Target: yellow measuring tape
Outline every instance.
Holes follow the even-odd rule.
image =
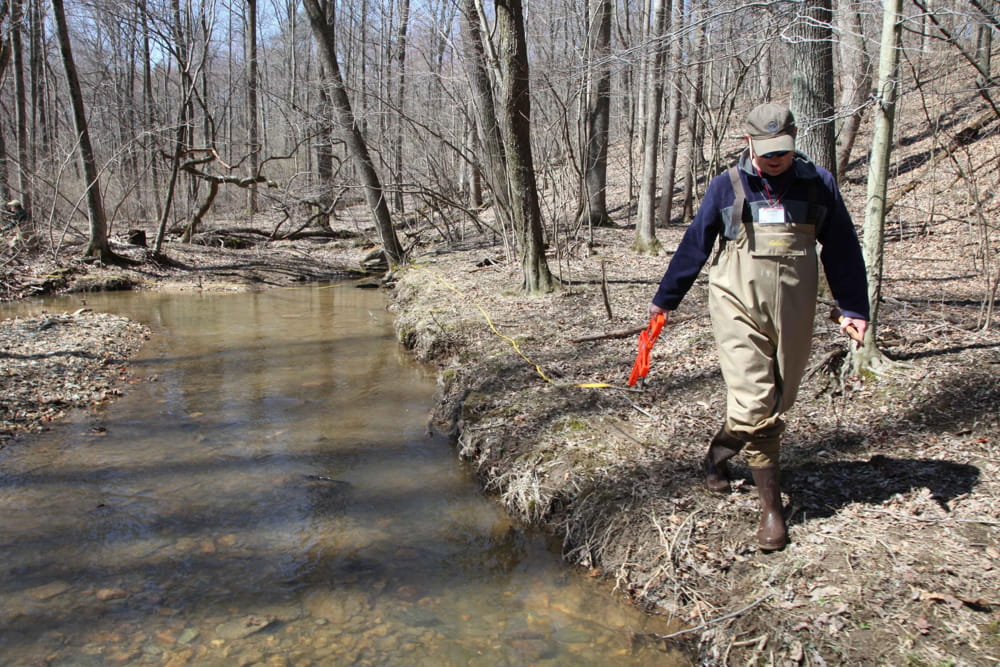
[[[508,342],[511,346],[523,360],[533,367],[540,377],[547,382],[556,386],[574,386],[584,388],[624,388],[604,382],[568,383],[557,383],[547,376],[539,365],[528,358],[522,350],[516,340],[498,330],[487,311],[479,303],[472,303],[478,309],[487,323],[491,331],[504,340]],[[413,268],[418,268],[428,272],[445,288],[464,298],[469,298],[437,271],[424,266],[414,265]]]

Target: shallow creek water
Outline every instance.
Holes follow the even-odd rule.
[[[22,304],[0,310],[0,316],[71,311],[83,306],[126,315],[150,325],[155,333],[131,366],[141,381],[126,388],[123,396],[96,413],[82,414],[0,451],[0,664],[271,665],[382,664],[397,665],[640,664],[681,665],[687,660],[637,636],[670,631],[660,619],[644,616],[614,596],[608,586],[564,564],[550,542],[517,526],[481,493],[444,438],[426,434],[435,378],[396,344],[382,294],[345,285],[235,294],[100,294]]]

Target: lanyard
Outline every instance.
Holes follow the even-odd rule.
[[[776,208],[780,206],[781,200],[787,190],[787,186],[785,189],[780,195],[776,196],[774,195],[768,185],[767,181],[758,167],[754,166],[755,170],[763,185],[765,194],[769,207]]]

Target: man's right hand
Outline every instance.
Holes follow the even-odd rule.
[[[661,313],[664,317],[664,324],[669,323],[670,315],[671,311],[662,308],[653,303],[650,303],[648,309],[649,315],[653,317]]]

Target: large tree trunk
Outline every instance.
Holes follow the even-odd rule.
[[[486,60],[475,0],[461,0],[460,21],[464,59],[468,77],[472,90],[471,100],[474,106],[480,142],[483,148],[482,155],[485,162],[487,182],[492,192],[498,221],[507,228],[513,225],[505,153],[498,121],[492,85],[486,64]]]
[[[832,17],[831,0],[805,0],[800,13],[793,23],[791,94],[791,109],[795,116],[799,131],[796,142],[797,148],[807,154],[815,163],[828,169],[836,175],[836,151],[835,146],[832,29]]]
[[[78,139],[79,151],[87,186],[86,190],[90,225],[90,235],[89,242],[84,254],[88,258],[97,259],[105,263],[121,261],[111,250],[107,233],[107,225],[99,181],[99,172],[89,134],[83,98],[79,79],[73,58],[70,39],[62,0],[52,0],[52,7],[56,23],[59,43],[67,79],[67,83]]]
[[[586,128],[587,134],[584,161],[584,198],[579,224],[604,225],[608,223],[606,187],[607,181],[608,140],[610,123],[610,99],[611,77],[610,59],[612,0],[594,0],[590,20],[588,40],[590,46],[591,82]]]
[[[863,247],[868,276],[871,317],[863,345],[855,352],[853,362],[855,370],[861,373],[876,368],[885,360],[876,345],[876,337],[882,278],[886,198],[896,104],[899,86],[898,73],[902,27],[902,0],[885,0],[876,97],[879,102],[875,107],[875,124],[873,132],[865,215]]]
[[[498,0],[495,4],[498,40],[498,55],[501,71],[501,127],[511,188],[511,200],[523,276],[522,288],[526,293],[533,294],[552,291],[554,284],[545,256],[540,210],[530,137],[531,109],[528,62],[521,0]]]
[[[342,134],[349,153],[360,175],[366,198],[382,243],[386,257],[391,266],[403,264],[405,260],[405,253],[394,230],[386,198],[365,141],[355,119],[342,77],[336,53],[332,12],[328,13],[325,7],[321,7],[318,0],[303,0],[316,40],[328,69],[329,91],[335,114],[335,120]]]
[[[640,185],[638,214],[632,250],[638,253],[654,255],[659,253],[661,246],[655,235],[655,197],[659,148],[659,134],[663,87],[663,67],[666,50],[664,36],[670,9],[670,0],[654,0],[652,11],[652,23],[649,35],[645,86],[646,92],[646,104],[644,122],[643,165]]]

